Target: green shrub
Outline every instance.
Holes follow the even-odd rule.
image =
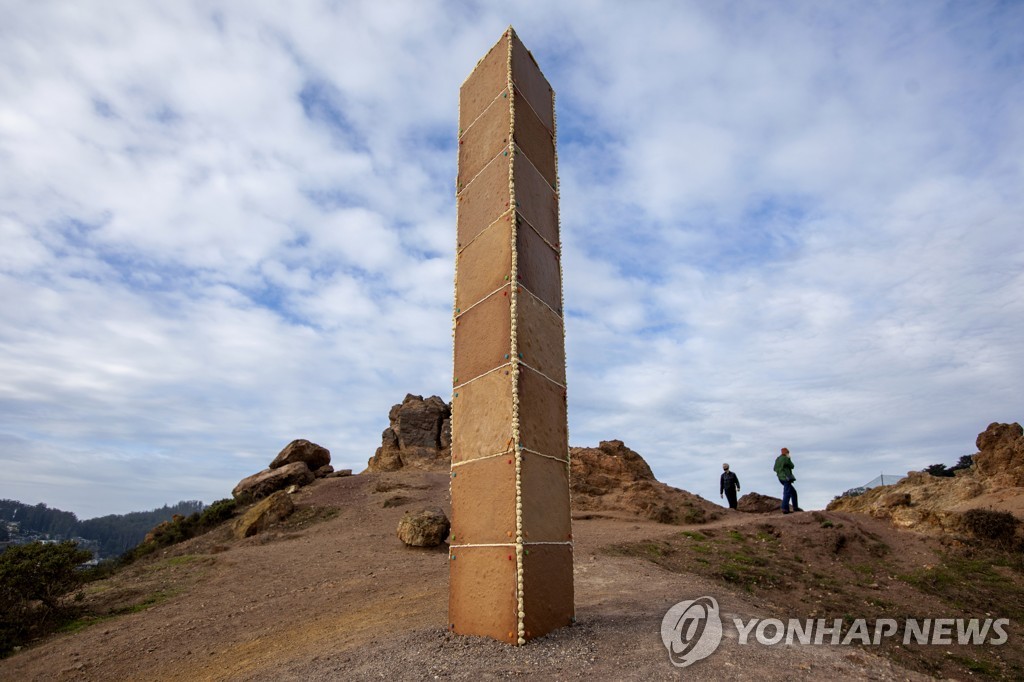
[[[0,554],[0,656],[8,653],[12,648],[45,628],[55,626],[67,613],[63,599],[83,582],[83,574],[77,567],[92,558],[91,552],[78,549],[76,543],[69,541],[58,544],[46,544],[37,542],[9,547]]]
[[[127,565],[161,548],[173,545],[203,534],[232,518],[239,504],[235,499],[229,498],[215,501],[201,513],[194,513],[187,516],[175,515],[171,521],[166,521],[153,528],[147,536],[148,540],[125,552],[116,562],[117,566]]]
[[[237,506],[236,500],[232,498],[226,498],[214,502],[203,511],[199,519],[198,524],[201,528],[210,529],[231,518]]]
[[[977,538],[1002,547],[1010,547],[1016,542],[1016,530],[1019,523],[1015,516],[1008,512],[1002,512],[985,509],[972,509],[962,513],[961,520],[964,528]]]

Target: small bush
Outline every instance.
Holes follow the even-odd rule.
[[[198,520],[199,527],[205,529],[211,529],[216,526],[232,517],[237,507],[237,502],[232,498],[225,498],[217,501],[213,503],[203,511]]]
[[[824,546],[828,548],[833,554],[838,554],[847,544],[848,537],[843,533],[831,533],[824,539]]]
[[[923,471],[933,476],[940,477],[952,477],[955,475],[953,471],[948,469],[945,464],[938,463],[926,467]]]
[[[63,599],[83,582],[83,574],[77,568],[92,557],[91,551],[79,550],[76,543],[69,541],[58,544],[46,544],[37,542],[9,547],[0,554],[0,655],[6,654],[15,646],[49,627],[56,626],[67,613]]]
[[[119,567],[133,563],[134,561],[152,553],[158,549],[176,544],[208,532],[232,518],[240,502],[229,497],[213,503],[201,513],[194,513],[188,516],[175,515],[171,521],[164,522],[155,527],[147,536],[148,540],[129,550],[116,560],[115,565]]]
[[[1001,512],[985,509],[972,509],[962,513],[961,520],[964,528],[971,534],[977,538],[1002,547],[1010,547],[1015,543],[1017,526],[1019,522],[1014,515],[1008,512]]]

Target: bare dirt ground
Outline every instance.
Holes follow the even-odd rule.
[[[937,674],[966,680],[974,674],[1015,677],[1014,659],[975,671],[968,664],[897,655],[878,647],[739,644],[730,619],[803,617],[816,610],[823,616],[874,616],[873,607],[896,618],[916,593],[894,574],[904,571],[926,571],[940,561],[936,541],[893,530],[881,522],[838,514],[753,515],[730,512],[713,523],[696,526],[670,526],[613,514],[585,514],[574,521],[577,624],[520,647],[447,633],[447,551],[406,548],[394,533],[401,514],[428,506],[447,508],[447,474],[393,473],[320,480],[295,494],[299,510],[281,526],[244,541],[233,540],[225,527],[143,559],[110,578],[87,586],[85,606],[101,616],[79,622],[79,631],[55,635],[0,662],[0,680],[188,680],[497,679],[501,678],[655,680],[696,676],[710,680],[918,680]],[[659,635],[662,617],[673,603],[706,595],[717,598],[726,624],[723,644],[709,657],[684,670],[672,667]],[[936,617],[962,615],[945,611],[927,614]],[[865,596],[876,595],[881,603],[870,606]],[[940,600],[921,609],[949,607]]]

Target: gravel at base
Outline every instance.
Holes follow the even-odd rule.
[[[267,671],[254,679],[263,681],[306,680],[313,682],[384,679],[419,680],[489,680],[512,679],[571,680],[672,680],[692,678],[715,681],[833,680],[848,679],[888,681],[932,679],[894,666],[883,658],[853,647],[786,647],[742,646],[726,640],[714,655],[684,670],[672,667],[648,616],[615,616],[563,628],[520,648],[482,638],[454,635],[440,628],[406,632],[386,641],[374,641],[360,651],[321,655],[302,665]]]

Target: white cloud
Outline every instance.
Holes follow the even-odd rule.
[[[306,436],[331,448],[337,465],[360,467],[376,446],[390,406],[407,392],[448,395],[458,86],[510,20],[482,3],[303,3],[284,12],[270,3],[83,8],[72,4],[36,4],[10,14],[0,33],[0,335],[0,463],[9,464],[0,495],[99,513],[226,495],[235,481],[265,464],[289,439]],[[769,465],[781,444],[793,449],[806,507],[876,476],[958,458],[988,422],[1021,419],[1024,254],[1019,245],[1024,131],[1018,43],[1024,17],[1019,7],[756,7],[748,4],[658,3],[637,7],[611,3],[518,4],[510,17],[557,91],[572,443],[620,438],[650,460],[660,478],[712,498],[721,461],[730,461],[748,489],[775,492]]]

